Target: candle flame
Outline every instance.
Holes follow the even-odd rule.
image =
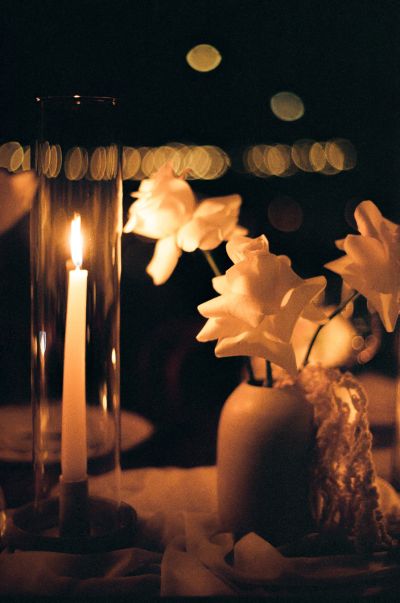
[[[71,223],[71,234],[70,238],[71,254],[72,260],[76,268],[78,269],[82,266],[83,244],[83,240],[81,232],[81,219],[80,214],[76,213]]]
[[[39,344],[41,355],[43,356],[45,355],[46,347],[46,332],[44,331],[40,331],[39,334]]]

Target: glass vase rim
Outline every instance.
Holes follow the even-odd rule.
[[[87,104],[93,103],[98,104],[111,104],[112,106],[116,106],[118,102],[118,98],[114,96],[85,95],[80,95],[77,94],[73,95],[50,95],[36,96],[35,101],[43,106],[44,105],[50,103],[63,103],[67,104],[70,103],[74,105]]]

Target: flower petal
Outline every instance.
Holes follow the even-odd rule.
[[[391,291],[392,281],[390,271],[390,265],[382,243],[377,239],[369,237],[362,237],[355,235],[349,235],[346,239],[344,246],[344,250],[347,254],[350,260],[356,264],[358,271],[368,275],[368,280],[373,288],[383,291]]]
[[[192,252],[199,248],[204,237],[206,237],[209,232],[213,233],[216,228],[212,225],[202,223],[201,220],[197,220],[193,218],[178,230],[177,237],[177,243],[182,250],[186,252]],[[214,247],[210,247],[210,249],[217,247],[221,241],[219,237]]]
[[[270,332],[284,341],[290,341],[293,330],[297,321],[311,302],[319,295],[326,285],[326,280],[323,276],[308,279],[293,290],[285,306],[276,314],[270,318],[271,323]]]
[[[204,199],[198,206],[194,214],[196,218],[201,217],[208,218],[214,214],[221,215],[221,211],[226,215],[230,214],[238,215],[241,204],[241,199],[240,195],[235,194],[219,197],[215,197]]]
[[[215,317],[231,317],[243,321],[249,328],[258,326],[265,316],[259,309],[258,304],[249,296],[240,295],[228,293],[223,294],[199,305],[198,310],[200,314],[208,318]]]
[[[174,236],[170,236],[163,239],[161,239],[156,243],[153,257],[146,269],[146,271],[152,278],[155,285],[160,285],[166,282],[173,272],[176,266],[182,252],[176,244]]]
[[[364,237],[372,237],[380,240],[381,228],[381,224],[384,219],[379,209],[372,201],[367,200],[360,203],[355,210],[354,215],[359,232]]]
[[[215,351],[216,357],[237,356],[255,356],[267,359],[288,371],[291,375],[295,375],[297,371],[296,361],[292,345],[289,343],[282,342],[269,339],[263,335],[262,330],[255,333],[243,333],[234,337],[226,337],[218,341]]]
[[[264,234],[254,239],[249,237],[241,236],[234,237],[229,240],[226,246],[227,254],[234,264],[236,264],[244,260],[249,253],[254,254],[265,254],[269,252],[269,243]]]
[[[236,227],[241,201],[240,195],[232,195],[224,197],[217,197],[204,200],[197,207],[194,212],[191,220],[180,229],[177,238],[178,245],[185,251],[191,252],[198,248],[205,250],[210,250],[215,248],[224,240],[230,237]]]
[[[150,179],[146,179],[141,182],[139,190],[132,195],[139,198],[130,207],[128,220],[123,232],[131,232],[155,239],[161,239],[173,234],[190,219],[196,207],[196,201],[192,190],[188,183],[181,179],[175,177],[171,165],[165,165],[156,172]]]
[[[346,285],[357,291],[366,297],[368,304],[376,309],[387,331],[393,331],[400,311],[400,227],[382,216],[378,208],[370,201],[364,201],[356,208],[355,216],[360,235],[350,235],[336,244],[347,254],[341,258],[325,265],[329,269],[341,275]]]
[[[221,318],[209,318],[204,326],[196,337],[197,340],[203,342],[223,338],[229,336],[236,335],[242,332],[249,327],[243,323],[243,322],[231,317],[225,317]]]
[[[227,291],[229,289],[225,275],[220,275],[222,276],[217,276],[212,278],[212,284],[214,289],[217,293],[222,294]]]
[[[293,271],[286,261],[273,254],[268,253],[264,254],[255,253],[246,257],[246,259],[232,266],[226,273],[227,280],[231,292],[236,294],[250,296],[254,307],[258,307],[258,311],[267,314],[278,312],[281,306],[282,300],[287,291],[297,286],[302,280]]]
[[[378,293],[371,291],[369,294],[368,301],[379,315],[382,322],[387,332],[393,332],[395,328],[399,314],[400,302],[396,301],[392,294]]]

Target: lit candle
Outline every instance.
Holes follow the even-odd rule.
[[[86,401],[85,366],[86,336],[86,307],[88,270],[81,270],[82,260],[82,237],[80,227],[80,215],[76,213],[71,225],[71,254],[75,269],[69,271],[65,336],[62,413],[61,465],[63,482],[78,482],[86,479],[87,473]]]

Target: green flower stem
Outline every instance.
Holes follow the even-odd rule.
[[[266,360],[266,379],[265,386],[268,388],[272,388],[273,386],[273,382],[272,369],[271,362],[268,360]]]
[[[336,316],[341,313],[346,306],[352,301],[358,298],[360,294],[359,292],[355,291],[350,297],[339,305],[328,317],[328,323]],[[311,340],[309,345],[303,362],[302,367],[303,368],[308,364],[309,358],[314,344],[320,332],[327,323],[323,323],[325,324],[319,325]]]
[[[221,272],[216,264],[214,259],[212,255],[209,251],[202,250],[202,252],[204,256],[215,276],[221,276]]]

